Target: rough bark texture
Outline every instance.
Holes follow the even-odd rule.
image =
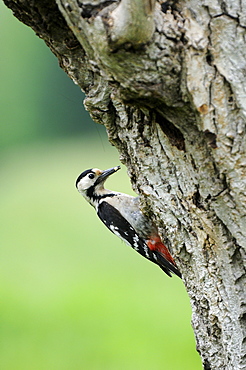
[[[87,94],[85,104],[94,120],[106,126],[111,143],[120,151],[122,162],[127,165],[134,189],[142,196],[143,211],[155,218],[164,240],[171,250],[182,272],[193,310],[193,325],[197,341],[197,348],[202,358],[205,369],[246,369],[246,296],[245,292],[246,198],[245,180],[246,176],[245,139],[246,105],[246,5],[240,0],[196,0],[176,1],[124,0],[120,1],[100,0],[57,0],[57,4],[52,0],[5,0],[6,5],[12,8],[16,17],[34,29],[38,36],[42,38],[58,58],[61,66],[68,74]]]

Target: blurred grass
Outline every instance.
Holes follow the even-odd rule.
[[[0,334],[0,369],[164,369],[173,370],[200,369],[200,361],[196,352],[190,321],[190,309],[187,295],[179,278],[169,278],[157,267],[145,260],[110,233],[100,222],[93,210],[76,191],[74,182],[78,174],[86,168],[96,166],[107,168],[119,164],[116,151],[109,146],[102,148],[99,137],[94,137],[93,142],[74,139],[20,148],[7,152],[1,166],[0,177],[1,209],[0,213],[1,235],[0,264],[1,327]],[[126,173],[123,169],[108,181],[108,187],[121,191],[131,192]]]
[[[72,82],[58,65],[58,61],[45,44],[43,40],[39,39],[30,28],[24,25],[16,19],[2,2],[0,2],[0,43],[1,47],[0,60],[0,141],[0,154],[3,149],[22,143],[27,144],[35,140],[54,139],[65,137],[73,137],[77,134],[97,133],[102,127],[97,128],[83,108],[82,101],[84,97],[79,88]]]

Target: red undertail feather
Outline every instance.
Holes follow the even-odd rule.
[[[153,250],[157,251],[162,254],[164,258],[175,266],[176,266],[176,264],[170,253],[167,248],[162,242],[159,236],[153,236],[155,237],[151,237],[148,241],[147,239],[147,244],[150,249]]]

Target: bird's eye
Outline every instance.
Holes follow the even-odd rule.
[[[92,179],[96,176],[95,175],[91,173],[91,174],[88,175],[89,178]]]

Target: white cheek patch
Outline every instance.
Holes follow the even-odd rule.
[[[82,179],[81,180],[78,185],[78,189],[81,191],[83,191],[88,188],[89,184],[89,179],[86,177]]]
[[[85,176],[85,177],[81,179],[77,186],[79,191],[82,192],[83,192],[92,186],[93,186],[94,182],[95,182],[95,178],[93,179],[91,179],[87,176]]]

